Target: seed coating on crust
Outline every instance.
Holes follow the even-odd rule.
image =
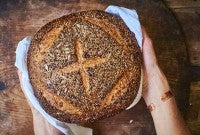
[[[28,69],[31,83],[33,87],[36,96],[47,113],[62,121],[67,122],[75,123],[92,122],[96,120],[112,116],[120,112],[130,105],[136,96],[140,84],[141,72],[141,52],[133,34],[119,17],[110,14],[103,11],[95,10],[90,10],[72,14],[56,19],[48,23],[39,30],[35,35],[31,43],[28,54]]]

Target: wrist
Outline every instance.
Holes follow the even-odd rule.
[[[164,93],[160,96],[160,98],[156,103],[155,101],[150,103],[147,103],[147,107],[150,112],[158,112],[162,111],[167,108],[167,106],[173,102],[174,104],[175,102],[175,100],[171,91],[168,91]]]
[[[161,101],[161,99],[160,99],[162,95],[166,92],[170,90],[170,89],[169,85],[165,76],[161,70],[158,66],[155,66],[151,71],[150,73],[146,72],[146,78],[144,79],[148,79],[144,82],[147,82],[145,89],[144,87],[143,97],[147,105],[151,103],[160,103]]]

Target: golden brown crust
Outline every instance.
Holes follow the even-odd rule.
[[[122,20],[118,17],[102,11],[96,10],[85,11],[68,15],[54,20],[48,23],[39,30],[34,37],[31,43],[28,54],[28,67],[30,79],[32,85],[36,96],[39,100],[42,106],[49,114],[62,121],[74,123],[91,122],[95,120],[111,116],[120,112],[130,105],[135,97],[139,88],[141,71],[141,53],[134,36],[129,30]]]

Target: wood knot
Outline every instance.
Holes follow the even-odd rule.
[[[0,90],[2,90],[6,89],[7,86],[5,85],[7,84],[1,81],[0,82]]]

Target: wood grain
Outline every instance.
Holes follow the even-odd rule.
[[[155,50],[161,67],[166,75],[175,94],[179,109],[181,110],[182,114],[187,114],[186,117],[188,121],[188,124],[193,134],[197,134],[200,132],[199,127],[200,123],[199,100],[199,82],[198,77],[190,84],[191,73],[195,73],[200,64],[199,47],[200,38],[199,19],[199,0],[194,1],[178,0],[165,0],[166,4],[171,7],[173,13],[159,0],[90,0],[82,0],[68,1],[60,0],[56,2],[48,0],[49,1],[41,1],[37,0],[23,1],[12,0],[8,1],[0,1],[0,84],[0,134],[4,135],[7,134],[33,134],[32,123],[32,115],[25,99],[19,85],[19,82],[14,64],[15,58],[15,50],[18,42],[26,36],[29,35],[33,35],[42,26],[51,20],[60,16],[74,12],[87,9],[103,9],[111,4],[137,9],[141,22],[146,28],[155,45]],[[126,134],[143,135],[152,135],[156,134],[150,114],[146,109],[145,103],[142,99],[135,107],[128,111],[125,111],[118,115],[98,122],[89,124],[88,126],[94,128],[94,134],[101,134],[106,135],[117,134],[122,135]],[[179,22],[177,22],[173,15],[174,13]],[[180,25],[182,26],[183,30],[181,30]],[[191,91],[189,92],[189,84]]]
[[[165,0],[165,1],[167,4],[167,6],[173,8],[173,9],[178,8],[193,8],[200,7],[200,0]]]
[[[189,106],[186,111],[187,113],[186,117],[187,123],[193,135],[199,135],[200,131],[200,97],[200,91],[199,93],[200,87],[199,83],[200,79],[200,55],[199,57],[200,51],[200,25],[199,27],[200,21],[200,7],[199,0],[188,0],[190,1],[180,0],[173,1],[171,0],[166,0],[166,4],[171,8],[183,29],[185,37],[188,53],[190,65],[190,76],[189,76],[191,81],[190,86],[189,102]]]
[[[187,117],[186,115],[188,125],[191,130],[193,134],[199,134],[200,124],[200,99],[199,101],[200,97],[200,81],[193,81],[192,83],[191,81],[190,90],[190,94],[189,103],[190,103],[188,108],[187,111]]]
[[[185,33],[184,32],[186,39],[185,37],[186,41],[189,55],[189,61],[190,59],[191,66],[200,66],[200,56],[199,58],[200,50],[200,34],[198,34],[200,29],[200,6],[199,8],[191,9],[185,9],[183,10],[179,9],[175,9],[176,14],[175,14],[176,16],[179,20]]]

